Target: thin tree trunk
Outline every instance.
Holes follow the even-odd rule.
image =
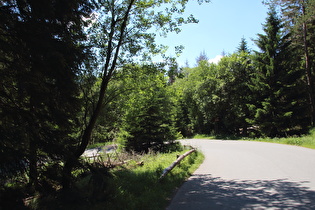
[[[127,26],[127,22],[129,18],[129,14],[133,5],[136,0],[131,0],[128,7],[124,18],[120,20],[116,20],[113,13],[112,19],[111,30],[109,36],[106,61],[103,70],[103,76],[101,86],[99,93],[99,96],[96,107],[94,110],[89,122],[86,128],[83,133],[80,146],[73,156],[69,157],[65,164],[63,174],[63,188],[69,188],[71,181],[71,175],[72,169],[75,165],[80,156],[83,154],[90,141],[92,134],[94,128],[101,111],[104,101],[105,96],[109,82],[116,67],[116,65],[121,46],[122,46],[125,34],[125,30]],[[116,47],[114,55],[113,56],[112,47],[114,40],[114,34],[116,29],[116,25],[119,21],[123,21],[120,28],[120,34],[117,46]]]
[[[309,46],[307,39],[308,34],[307,31],[307,25],[305,21],[303,23],[303,38],[304,46],[305,62],[305,66],[307,83],[309,98],[311,116],[311,125],[314,126],[315,122],[315,102],[314,97],[313,82],[311,70],[310,65]],[[303,5],[302,9],[303,11],[303,15],[305,15],[305,8]]]
[[[31,138],[30,137],[29,150],[29,184],[30,190],[34,192],[35,191],[38,189],[38,178],[37,161],[37,146],[33,139]]]
[[[29,165],[29,186],[31,191],[34,192],[38,189],[38,170],[37,166],[38,158],[37,154],[38,150],[38,145],[36,141],[37,132],[36,129],[37,126],[35,121],[36,117],[34,117],[36,112],[35,107],[36,106],[34,100],[35,97],[32,92],[30,96],[29,107],[29,111],[31,115],[27,117],[27,122],[28,120],[26,133],[29,143],[29,151],[28,155]],[[34,69],[31,70],[35,71]]]

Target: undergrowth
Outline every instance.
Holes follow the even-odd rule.
[[[185,159],[160,181],[159,179],[164,169],[168,167],[172,162],[176,160],[178,155],[184,154],[188,149],[184,150],[166,153],[158,153],[152,152],[140,156],[133,160],[128,161],[128,164],[122,165],[109,170],[102,168],[95,169],[93,173],[82,177],[78,180],[76,186],[71,191],[59,193],[39,200],[33,205],[34,209],[100,209],[126,209],[130,210],[143,209],[148,209],[152,210],[165,209],[174,192],[183,182],[187,178],[197,169],[202,162],[204,157],[200,152],[195,152],[186,157]]]
[[[200,153],[193,153],[182,161],[179,166],[177,166],[165,177],[159,181],[159,179],[164,169],[168,167],[176,159],[178,154],[183,154],[185,151],[179,153],[175,152],[166,154],[157,154],[145,157],[143,161],[144,165],[131,170],[116,170],[111,174],[113,175],[112,184],[116,187],[115,197],[103,203],[110,209],[164,209],[170,199],[172,194],[176,188],[180,186],[185,179],[190,176],[193,171],[201,164],[203,157]]]

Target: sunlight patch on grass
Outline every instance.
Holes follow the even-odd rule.
[[[192,138],[195,139],[214,139],[215,137],[215,136],[204,134],[197,134]]]
[[[312,129],[308,135],[306,135],[299,137],[295,137],[277,138],[265,138],[249,139],[247,140],[254,141],[258,141],[274,143],[292,145],[299,146],[308,148],[315,149],[315,129]]]
[[[195,139],[215,139],[234,140],[240,140],[253,141],[257,141],[273,143],[283,144],[299,146],[308,148],[315,149],[315,128],[314,128],[306,135],[298,137],[275,138],[251,138],[245,137],[225,136],[215,136],[204,134],[197,134],[192,138]]]
[[[177,156],[182,154],[187,151],[169,153],[165,154],[160,153],[148,156],[143,158],[144,165],[131,170],[117,170],[112,172],[113,176],[112,183],[116,188],[115,196],[108,199],[104,204],[109,210],[112,207],[116,209],[164,209],[169,201],[170,198],[175,189],[181,185],[183,181],[191,175],[199,166],[203,162],[204,156],[198,152],[193,153],[187,157],[165,177],[159,181],[159,178],[165,168],[167,168],[171,163],[177,159]]]

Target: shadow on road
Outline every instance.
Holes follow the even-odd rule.
[[[187,209],[268,209],[315,209],[315,191],[312,191],[305,187],[303,187],[301,182],[292,182],[281,179],[279,180],[270,180],[256,181],[250,180],[246,181],[234,180],[227,180],[209,175],[193,175],[191,180],[185,183],[180,190],[184,193],[180,196],[176,196],[167,210],[180,209],[182,210]],[[191,189],[188,191],[185,189]]]

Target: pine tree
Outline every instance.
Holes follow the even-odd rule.
[[[308,94],[307,98],[309,102],[308,113],[310,125],[315,125],[315,64],[314,60],[315,56],[315,46],[314,42],[315,36],[314,30],[315,26],[315,0],[271,0],[266,2],[269,4],[275,4],[280,6],[282,18],[284,22],[285,30],[292,34],[292,43],[297,49],[296,54],[299,56],[301,65],[304,69],[305,75],[305,84],[307,88]]]
[[[129,73],[133,76],[123,82],[127,89],[133,86],[132,90],[128,92],[128,96],[124,96],[124,113],[122,116],[123,122],[121,128],[122,134],[126,135],[126,149],[141,152],[163,146],[164,142],[167,141],[176,139],[175,132],[173,115],[173,104],[170,95],[167,90],[167,82],[164,76],[164,71],[161,67],[153,65],[134,66],[130,65],[125,67],[125,70],[131,72]],[[136,76],[134,72],[138,72]]]
[[[12,159],[12,163],[24,161],[29,163],[28,168],[31,188],[36,188],[38,184],[39,170],[38,165],[39,159],[58,161],[62,160],[70,146],[74,143],[74,139],[70,137],[75,126],[76,114],[80,107],[78,96],[78,88],[77,77],[82,62],[85,56],[84,50],[78,42],[85,40],[82,31],[82,17],[88,10],[84,2],[80,0],[58,1],[25,0],[25,1],[6,0],[0,2],[0,105],[0,126],[1,150],[0,155],[1,163],[8,168]]]
[[[258,34],[258,39],[255,41],[261,52],[255,52],[255,62],[256,70],[252,88],[257,97],[257,103],[252,107],[254,111],[254,123],[259,126],[263,134],[269,136],[273,137],[281,135],[298,124],[298,118],[299,102],[301,95],[298,94],[298,91],[304,92],[298,86],[301,75],[294,61],[294,56],[288,34],[284,34],[283,30],[283,26],[274,8],[271,7],[265,24],[263,26],[264,34]]]
[[[242,38],[238,48],[237,47],[237,52],[241,53],[240,52],[250,53],[250,50],[249,49],[245,38]]]
[[[196,59],[196,63],[197,67],[198,65],[201,61],[208,61],[209,59],[206,53],[204,52],[206,51],[202,51],[198,57]]]

